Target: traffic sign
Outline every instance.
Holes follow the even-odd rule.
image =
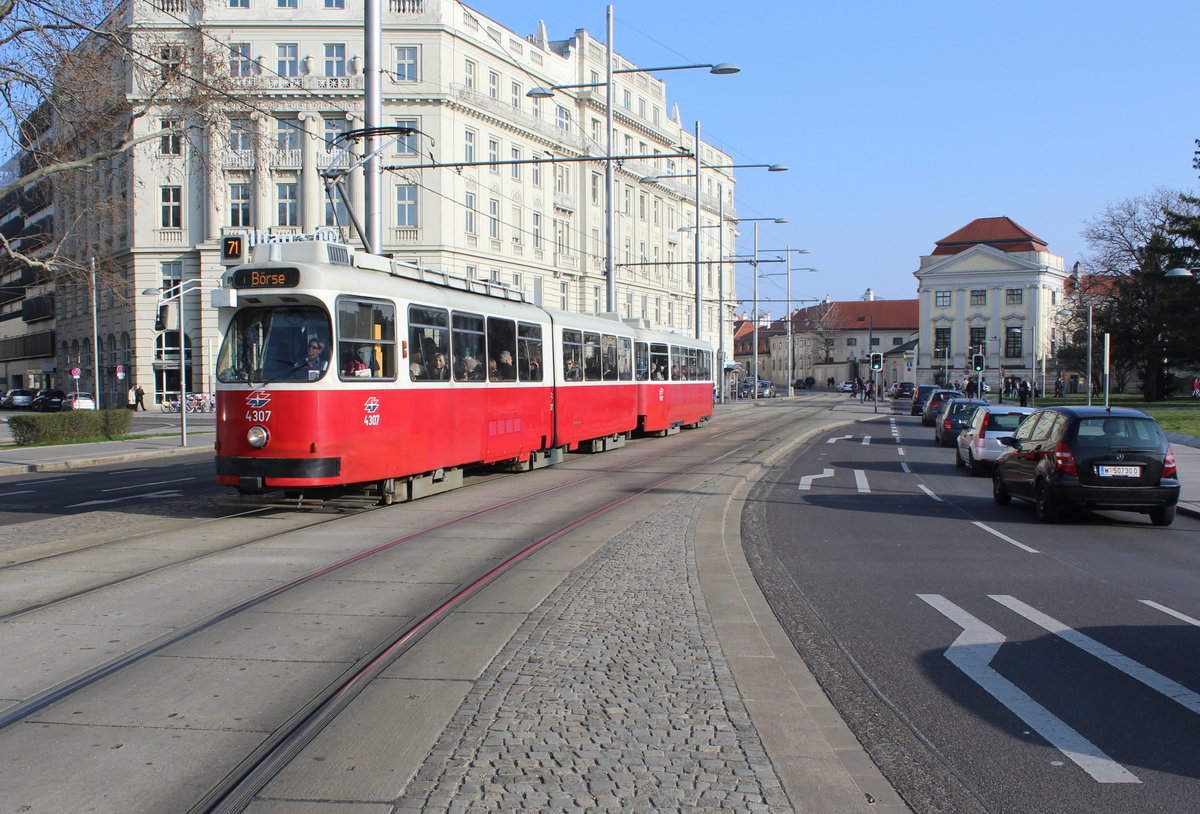
[[[81,368],[76,367],[71,370],[71,375],[76,379],[80,378],[81,374]]]

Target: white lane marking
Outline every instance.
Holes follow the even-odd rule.
[[[911,469],[909,467],[907,463],[902,461],[900,465],[903,471],[907,473],[911,473]]]
[[[16,495],[32,493],[37,490],[20,490],[22,491],[17,491],[5,493],[0,493],[0,497],[4,497]]]
[[[936,501],[940,502],[944,502],[943,499],[938,496],[923,484],[918,484],[918,488],[925,492],[928,496]]]
[[[1030,553],[1040,553],[1039,551],[1022,543],[994,529],[979,521],[973,521],[973,525],[1021,549]]]
[[[807,475],[802,477],[798,485],[798,490],[811,490],[812,481],[816,479],[833,477],[835,469],[825,468],[821,474]]]
[[[167,490],[156,492],[126,496],[105,500],[94,500],[71,505],[66,508],[74,508],[87,506],[111,504],[134,499],[153,500],[158,500],[183,496],[182,492],[175,490]]]
[[[852,438],[852,435],[845,435],[840,437],[832,437],[827,440],[827,444],[832,444],[839,440],[849,439]]]
[[[864,435],[862,440],[861,445],[869,445],[871,440],[872,436],[868,435]]]
[[[1171,616],[1194,626],[1200,626],[1200,620],[1191,617],[1155,602],[1150,600],[1138,600],[1143,604],[1156,609]]]
[[[52,483],[64,481],[67,479],[65,478],[56,478],[52,479],[45,479],[21,483],[16,485],[40,485],[48,483]]]
[[[155,482],[145,483],[131,486],[110,488],[101,490],[103,492],[107,492],[146,488],[147,487],[172,483],[196,480],[198,478],[192,477]]]
[[[988,595],[994,600],[1005,606],[1037,625],[1090,654],[1180,704],[1193,713],[1200,714],[1200,695],[1147,667],[1095,640],[1071,628],[1009,595]]]
[[[865,471],[861,470],[853,470],[854,472],[857,489],[859,493],[870,493],[871,491],[866,475]]]
[[[939,595],[933,594],[917,594],[917,596],[963,629],[961,633],[943,654],[947,659],[1099,783],[1141,783],[1139,779],[1060,719],[990,667],[990,663],[1005,640],[1002,634]]]

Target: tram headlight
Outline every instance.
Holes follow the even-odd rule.
[[[261,426],[253,426],[246,432],[246,439],[249,446],[254,449],[260,449],[266,446],[269,436],[267,429]]]

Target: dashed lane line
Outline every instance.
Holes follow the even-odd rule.
[[[972,521],[974,525],[991,534],[1029,553],[1040,553],[1038,550],[1028,546],[992,528],[980,521]]]
[[[1138,600],[1142,603],[1187,623],[1196,626],[1200,626],[1200,621],[1194,618],[1150,600]]]

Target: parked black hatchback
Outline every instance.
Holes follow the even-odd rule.
[[[1148,514],[1154,525],[1167,526],[1174,520],[1180,488],[1173,451],[1157,421],[1139,410],[1096,407],[1055,407],[1035,411],[1022,422],[1013,435],[999,439],[1006,447],[993,468],[993,495],[996,503],[1004,505],[1016,498],[1033,502],[1040,521],[1056,522],[1066,508],[1133,511]]]

